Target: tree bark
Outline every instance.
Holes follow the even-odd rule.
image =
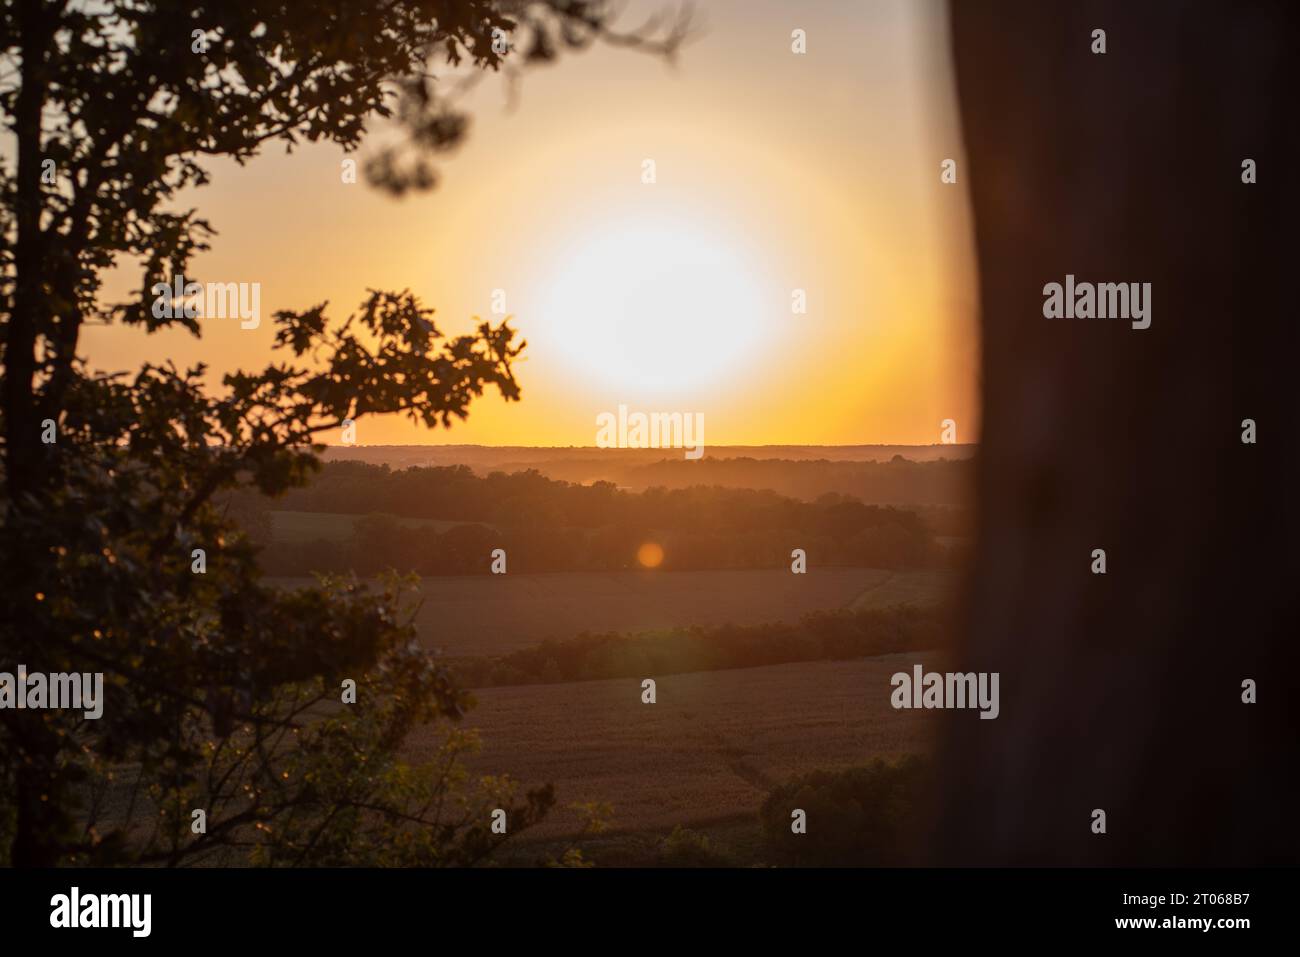
[[[23,2],[18,13],[22,84],[15,101],[13,127],[17,149],[15,196],[14,294],[5,336],[4,375],[0,387],[0,400],[3,404],[5,437],[5,481],[12,506],[34,481],[35,463],[38,459],[39,427],[34,394],[35,346],[42,308],[45,303],[41,227],[42,197],[41,178],[42,148],[41,121],[49,83],[47,57],[55,21],[37,0]]]
[[[1300,861],[1297,735],[1300,725],[1297,474],[1296,317],[1290,280],[1296,230],[1293,176],[1300,4],[957,2],[951,23],[981,288],[983,429],[978,464],[979,540],[970,575],[962,668],[1000,672],[1001,716],[990,722],[965,711],[947,714],[937,861],[964,864],[1256,864]],[[1043,318],[1044,286],[1069,274],[1084,282],[1151,282],[1151,327],[1142,331],[1121,320]],[[1258,704],[1242,703],[1244,679],[1258,682]],[[1107,573],[1092,574],[1092,550],[1106,551]],[[1257,445],[1241,441],[1246,417],[1257,422]],[[1242,162],[1258,163],[1258,183],[1242,183]],[[1106,30],[1106,53],[1091,52],[1095,28]],[[1106,811],[1106,833],[1093,833],[1093,810]]]
[[[57,18],[37,0],[26,0],[18,10],[22,81],[14,106],[13,131],[16,139],[14,281],[12,309],[7,318],[0,396],[4,416],[5,458],[4,481],[10,510],[30,508],[24,497],[42,484],[42,450],[35,386],[37,336],[48,317],[49,302],[42,222],[42,118],[50,80],[47,62]],[[57,862],[60,832],[69,824],[62,803],[66,796],[56,765],[59,743],[39,712],[9,711],[5,718],[10,738],[18,744],[6,757],[17,760],[13,773],[16,811],[14,840],[9,852],[10,863],[19,867],[51,866]],[[7,613],[0,627],[9,632],[7,647],[17,652],[38,630],[31,620],[32,583],[31,566],[13,562],[9,567]],[[11,554],[30,553],[37,562],[42,551],[38,545],[25,546],[13,538],[12,522],[6,522]]]

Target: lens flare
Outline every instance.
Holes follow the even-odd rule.
[[[638,547],[637,558],[640,565],[645,568],[656,568],[662,563],[664,556],[663,548],[659,544],[652,542],[648,542]]]

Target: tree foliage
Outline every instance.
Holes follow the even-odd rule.
[[[486,830],[488,807],[508,808],[512,833],[544,814],[552,799],[545,788],[516,801],[509,781],[462,789],[458,737],[422,766],[403,764],[399,746],[418,723],[458,719],[470,702],[441,667],[416,647],[411,624],[398,616],[398,583],[378,594],[338,581],[288,594],[263,587],[250,542],[214,504],[214,495],[244,486],[275,495],[304,482],[318,466],[316,436],[351,417],[398,412],[428,426],[449,426],[489,387],[510,401],[520,396],[510,365],[521,349],[509,324],[479,324],[474,334],[447,339],[411,293],[371,289],[355,313],[336,324],[326,303],[276,314],[275,361],[205,388],[206,368],[148,364],[131,374],[97,373],[78,352],[82,329],[91,321],[202,332],[195,317],[156,315],[150,287],[183,274],[216,231],[196,210],[175,207],[179,192],[206,184],[212,157],[247,162],[268,146],[325,141],[353,151],[379,120],[400,132],[365,163],[370,182],[397,194],[434,185],[431,156],[461,141],[469,120],[456,101],[470,79],[491,71],[510,73],[600,40],[671,54],[681,40],[681,21],[655,22],[627,35],[613,30],[605,3],[576,1],[428,0],[281,2],[122,0],[78,4],[9,0],[0,9],[0,115],[7,141],[0,177],[3,490],[0,554],[0,662],[41,673],[104,672],[107,701],[98,722],[73,711],[0,710],[0,845],[15,865],[187,860],[246,853],[260,863],[469,863],[482,859],[500,839]],[[108,267],[140,268],[141,289],[123,302],[103,303],[100,284]],[[358,681],[357,704],[340,704],[341,679]],[[191,828],[194,808],[207,811],[206,834]],[[191,570],[196,548],[206,553],[206,574]]]
[[[898,866],[909,863],[920,840],[928,807],[926,799],[935,772],[927,759],[911,753],[890,762],[878,757],[872,764],[835,770],[816,770],[791,779],[772,789],[759,812],[768,849],[779,862],[799,866]],[[808,823],[806,834],[792,831],[792,810],[803,810]]]
[[[840,565],[895,568],[933,567],[948,561],[948,551],[936,542],[926,521],[913,511],[872,505],[830,492],[811,502],[799,502],[767,490],[705,487],[627,491],[606,482],[582,484],[551,480],[533,471],[477,477],[468,467],[389,469],[384,466],[345,461],[327,463],[308,488],[293,490],[276,504],[250,492],[229,496],[227,504],[260,532],[263,569],[270,575],[298,576],[321,572],[349,572],[367,576],[392,568],[424,574],[487,574],[490,570],[489,552],[500,546],[508,552],[511,570],[528,573],[636,568],[638,547],[651,540],[664,546],[663,569],[789,568],[795,543],[820,567]],[[333,528],[318,535],[277,536],[268,504],[282,509],[357,515],[349,536],[340,537]],[[421,523],[427,519],[462,522],[440,532]],[[381,502],[385,512],[365,514]]]

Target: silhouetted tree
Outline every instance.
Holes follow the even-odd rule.
[[[1096,2],[1058,3],[951,4],[956,73],[973,203],[983,318],[983,431],[978,459],[979,543],[974,553],[964,667],[1001,672],[1001,716],[994,722],[954,714],[939,789],[947,806],[937,850],[945,861],[992,863],[1295,863],[1300,857],[1297,737],[1300,717],[1300,611],[1297,569],[1295,326],[1293,290],[1295,107],[1300,6],[1281,2],[1215,4]],[[1044,319],[1043,286],[1069,274],[1087,282],[1151,282],[1151,326],[1139,331],[1124,321]],[[1242,704],[1244,679],[1258,681],[1258,704]],[[1107,551],[1107,574],[1090,573],[1095,548]],[[1106,835],[1091,833],[1093,809],[1107,812]],[[1241,442],[1246,418],[1258,423],[1258,444]],[[1245,159],[1258,163],[1258,183],[1242,182]],[[1092,53],[1095,29],[1106,30],[1106,53]]]
[[[460,716],[467,699],[415,645],[411,628],[397,617],[396,588],[377,595],[342,586],[281,593],[261,586],[250,545],[213,504],[213,495],[243,485],[273,494],[303,482],[317,465],[312,439],[349,418],[399,411],[428,426],[447,425],[487,388],[518,398],[510,362],[520,351],[509,326],[481,324],[475,334],[445,341],[426,310],[410,293],[373,291],[346,323],[331,324],[324,305],[276,314],[279,362],[226,376],[219,395],[204,390],[204,368],[145,365],[132,375],[96,375],[78,354],[87,320],[201,332],[194,316],[156,314],[151,286],[182,274],[212,233],[206,220],[170,205],[183,189],[205,185],[209,156],[249,161],[266,145],[326,141],[353,150],[377,117],[393,118],[406,136],[370,157],[370,180],[396,193],[434,185],[429,156],[460,141],[467,123],[445,81],[451,67],[510,72],[600,39],[671,54],[682,37],[680,21],[625,35],[611,29],[606,4],[579,0],[431,0],[280,2],[165,0],[72,4],[11,0],[0,7],[0,115],[15,149],[0,175],[3,491],[0,555],[0,661],[37,672],[104,671],[108,701],[97,723],[71,711],[0,710],[0,846],[16,866],[130,859],[177,863],[228,845],[252,845],[263,862],[473,862],[498,842],[471,797],[443,802],[455,780],[438,761],[420,770],[401,767],[395,750],[415,723]],[[103,271],[122,257],[143,266],[139,295],[106,307],[99,296]],[[511,809],[512,834],[544,812],[550,793],[539,790]],[[337,710],[342,678],[358,680],[357,703]],[[191,808],[208,809],[206,834],[191,831]],[[206,550],[206,575],[190,570],[194,549]],[[482,797],[504,807],[509,788]]]

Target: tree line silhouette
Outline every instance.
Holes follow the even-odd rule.
[[[642,634],[614,633],[584,633],[570,639],[552,639],[500,656],[476,656],[443,660],[463,686],[471,688],[524,684],[543,684],[745,668],[818,660],[844,660],[902,652],[941,649],[949,644],[951,609],[946,605],[899,605],[878,608],[829,610],[805,614],[798,622],[776,622],[751,625],[689,626]]]
[[[796,498],[811,500],[830,490],[874,503],[904,505],[955,505],[967,502],[974,473],[973,458],[916,461],[897,454],[885,461],[848,461],[735,458],[671,459],[625,468],[618,476],[623,484],[638,487],[682,488],[691,485],[712,485],[769,489]]]
[[[649,541],[663,546],[665,570],[788,568],[798,547],[817,565],[899,568],[937,567],[953,561],[952,552],[935,540],[932,526],[913,510],[866,504],[852,497],[830,492],[806,503],[766,490],[702,487],[626,491],[606,482],[583,485],[550,479],[535,471],[479,476],[467,467],[390,469],[382,465],[341,462],[328,464],[309,486],[293,491],[275,504],[287,510],[358,515],[349,536],[294,542],[275,539],[269,500],[245,492],[227,503],[253,537],[264,545],[260,563],[268,575],[295,576],[318,572],[350,572],[370,576],[391,568],[429,575],[489,573],[494,549],[505,549],[511,572],[604,571],[637,567],[637,548]],[[410,523],[413,518],[460,523],[444,530]]]

